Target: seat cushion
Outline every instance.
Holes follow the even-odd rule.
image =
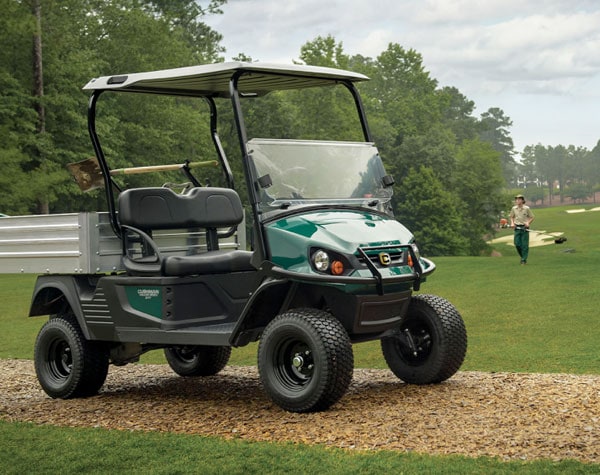
[[[251,264],[251,260],[253,253],[249,251],[230,250],[228,251],[211,251],[201,254],[189,256],[169,256],[164,259],[162,265],[162,275],[167,276],[180,276],[200,274],[218,274],[234,272],[251,271],[256,269]]]

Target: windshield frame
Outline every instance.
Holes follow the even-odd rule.
[[[392,187],[385,184],[386,172],[376,146],[371,142],[354,142],[255,138],[247,142],[249,166],[257,194],[257,206],[263,221],[283,212],[287,214],[294,209],[321,208],[328,207],[362,209],[389,214],[389,206],[393,193]]]

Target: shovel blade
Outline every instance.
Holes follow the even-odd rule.
[[[82,191],[85,192],[104,187],[104,181],[102,173],[96,158],[92,157],[79,162],[68,164],[67,168]]]

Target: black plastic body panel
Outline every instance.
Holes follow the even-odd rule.
[[[259,339],[263,329],[276,315],[291,308],[311,307],[329,310],[343,325],[352,341],[356,342],[380,338],[395,327],[405,315],[412,292],[409,284],[398,286],[379,296],[373,287],[373,293],[349,294],[343,290],[345,286],[328,286],[275,278],[259,271],[184,277],[154,277],[114,275],[100,277],[88,275],[51,275],[38,277],[29,316],[59,313],[70,305],[87,339],[122,343],[131,342],[161,346],[188,345],[242,346]]]
[[[109,314],[105,318],[104,311],[93,301],[84,306],[84,316],[91,333],[100,339],[124,342],[129,341],[158,344],[203,344],[226,345],[233,327],[242,314],[249,298],[260,284],[261,276],[256,272],[240,272],[238,273],[183,277],[135,277],[115,276],[105,277],[99,280],[95,295],[104,301]]]

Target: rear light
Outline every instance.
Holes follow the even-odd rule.
[[[407,259],[407,264],[409,267],[413,267],[414,265],[412,256],[409,252]]]

